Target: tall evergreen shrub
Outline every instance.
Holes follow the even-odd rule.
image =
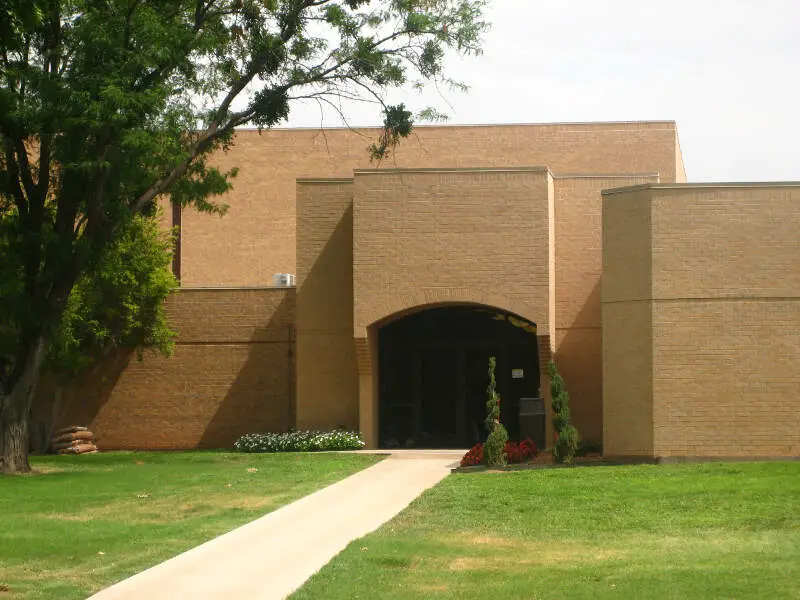
[[[488,370],[489,382],[487,389],[487,400],[486,404],[487,414],[485,425],[489,433],[484,448],[484,454],[488,467],[505,466],[505,455],[504,450],[508,437],[507,431],[500,421],[500,397],[496,390],[496,380],[495,376],[496,364],[496,357],[490,357]]]
[[[559,463],[572,464],[580,442],[580,437],[576,428],[572,425],[569,404],[569,395],[565,388],[564,381],[558,371],[556,363],[551,360],[549,364],[549,373],[551,381],[551,393],[552,423],[556,438],[553,453],[555,461]]]

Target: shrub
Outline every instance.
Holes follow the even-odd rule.
[[[504,451],[508,438],[508,433],[504,426],[498,422],[488,436],[484,448],[487,465],[493,467],[499,467],[506,465],[506,459]]]
[[[508,441],[504,449],[507,462],[512,463],[524,463],[539,453],[539,449],[535,443],[530,437],[522,441],[518,442]]]
[[[557,367],[554,361],[550,361],[549,370],[551,381],[551,405],[553,414],[552,421],[555,434],[555,443],[553,451],[553,456],[556,462],[560,463],[571,464],[579,447],[580,437],[578,432],[571,422],[571,415],[569,407],[569,395],[565,390],[563,378],[558,372]]]
[[[508,435],[507,431],[500,421],[500,398],[496,391],[496,380],[495,376],[496,358],[490,356],[488,369],[489,383],[487,389],[487,400],[486,404],[487,412],[485,424],[489,432],[484,449],[486,457],[486,463],[490,466],[503,466],[505,462],[504,448],[508,440]]]
[[[303,452],[362,449],[366,446],[359,432],[337,430],[328,432],[314,431],[292,431],[285,433],[252,433],[241,436],[234,444],[234,449],[239,452],[256,453],[281,452]]]
[[[535,443],[532,439],[528,438],[520,442],[507,441],[503,450],[507,463],[522,463],[526,462],[539,453],[539,450]],[[460,464],[462,467],[479,465],[484,463],[484,444],[478,443],[469,450],[461,459]]]
[[[478,443],[469,450],[462,458],[460,464],[462,467],[479,465],[483,463],[484,453],[484,446],[482,443]]]

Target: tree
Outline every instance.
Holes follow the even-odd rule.
[[[0,355],[0,471],[27,471],[28,415],[36,387],[76,283],[92,269],[138,215],[149,214],[158,200],[168,196],[173,203],[206,211],[222,210],[214,197],[228,190],[235,172],[222,172],[211,164],[210,155],[231,145],[234,127],[250,124],[267,129],[287,119],[292,102],[306,98],[336,108],[340,99],[363,99],[381,103],[385,118],[383,133],[368,150],[378,160],[411,131],[414,115],[403,105],[386,104],[387,91],[406,83],[448,82],[442,66],[446,51],[478,54],[483,23],[484,0],[0,0],[0,216],[3,221],[0,259],[6,280],[0,283],[0,331],[6,341]]]
[[[45,450],[63,406],[63,387],[73,382],[91,366],[116,351],[136,352],[140,361],[146,349],[168,356],[172,354],[175,336],[166,319],[164,301],[176,287],[177,281],[169,269],[175,242],[170,234],[161,230],[158,220],[152,216],[136,215],[90,269],[80,276],[70,294],[65,311],[55,330],[43,369],[55,385],[51,406],[51,417],[40,424],[44,426],[41,450]]]

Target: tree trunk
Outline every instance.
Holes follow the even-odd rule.
[[[26,362],[21,375],[10,390],[0,398],[0,473],[22,473],[30,471],[29,456],[29,415],[44,360],[47,344],[42,336],[34,344],[31,350],[25,358]]]
[[[7,407],[0,418],[0,473],[24,473],[30,471],[28,455],[29,434],[27,410],[18,411],[13,405]]]

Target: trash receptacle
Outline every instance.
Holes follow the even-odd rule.
[[[546,433],[545,423],[546,415],[544,399],[540,398],[520,398],[519,405],[519,425],[520,439],[524,439],[530,437],[540,449],[544,449],[546,441],[545,437]]]

